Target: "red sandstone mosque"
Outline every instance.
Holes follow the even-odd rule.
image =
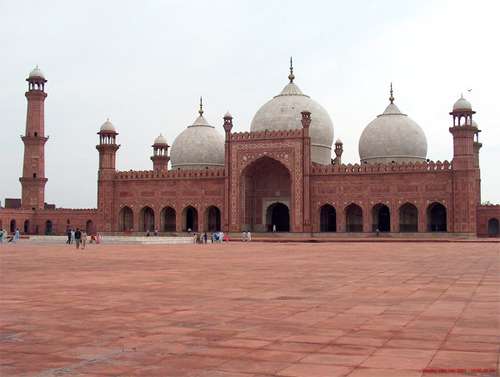
[[[119,146],[116,127],[108,120],[100,127],[97,149],[99,155],[97,209],[67,209],[45,204],[44,192],[46,183],[44,154],[45,136],[44,113],[46,77],[37,66],[29,75],[26,96],[28,102],[25,135],[21,137],[24,144],[24,160],[21,181],[22,199],[6,199],[4,208],[0,208],[0,227],[12,232],[17,228],[24,234],[64,234],[68,228],[80,227],[90,233],[140,233],[157,230],[164,234],[191,231],[266,232],[275,229],[282,232],[315,233],[324,232],[355,233],[387,232],[412,234],[442,232],[472,236],[499,236],[500,205],[481,205],[478,126],[473,119],[474,112],[470,103],[462,96],[453,105],[449,130],[453,144],[452,161],[432,161],[428,159],[426,136],[421,127],[395,105],[392,89],[387,108],[365,127],[359,141],[360,164],[342,164],[343,143],[339,140],[334,143],[333,124],[327,111],[298,88],[291,65],[288,82],[281,92],[263,105],[254,116],[249,132],[232,132],[233,117],[227,112],[220,127],[214,127],[205,119],[201,100],[198,117],[174,141],[170,148],[162,134],[153,141],[152,171],[116,171],[115,163]]]

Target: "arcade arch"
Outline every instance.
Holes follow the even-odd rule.
[[[127,206],[126,206],[122,208],[121,209],[119,213],[119,231],[124,232],[132,231],[133,229],[134,220],[134,216],[133,212],[131,208]]]
[[[320,209],[320,232],[336,232],[336,211],[333,206],[329,204],[324,204]]]

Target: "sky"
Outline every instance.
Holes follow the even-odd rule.
[[[343,162],[359,163],[358,140],[365,126],[386,108],[390,81],[394,86],[396,105],[422,127],[427,137],[429,158],[436,161],[452,158],[451,118],[449,112],[462,92],[472,104],[480,130],[481,152],[482,200],[500,204],[500,173],[497,164],[500,157],[500,108],[498,104],[500,53],[498,46],[500,1],[389,1],[249,1],[149,1],[14,1],[0,0],[0,66],[3,76],[0,82],[0,123],[2,139],[0,150],[0,198],[20,197],[21,187],[18,179],[22,171],[23,145],[19,136],[24,133],[26,114],[26,76],[37,63],[47,77],[45,109],[46,143],[46,201],[59,207],[86,208],[96,207],[98,154],[95,148],[99,128],[108,116],[119,132],[118,170],[151,170],[152,140],[161,133],[172,143],[177,135],[196,119],[199,97],[203,95],[205,118],[222,133],[222,116],[229,110],[234,118],[234,131],[248,131],[254,114],[261,106],[279,92],[287,82],[289,57],[293,56],[295,81],[302,91],[324,106],[333,120],[335,136],[344,142]]]

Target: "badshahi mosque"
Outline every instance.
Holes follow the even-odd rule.
[[[298,87],[291,64],[287,82],[282,90],[257,110],[247,132],[233,132],[233,117],[228,112],[215,125],[206,120],[201,100],[197,116],[170,144],[161,134],[152,143],[152,169],[145,171],[119,171],[115,168],[120,149],[118,128],[107,119],[98,130],[97,151],[99,155],[97,201],[96,209],[76,209],[60,208],[45,202],[45,186],[48,180],[45,174],[44,146],[48,139],[45,135],[44,111],[47,79],[37,66],[27,77],[27,112],[25,132],[23,136],[24,158],[20,181],[22,190],[21,199],[6,199],[4,207],[0,208],[0,227],[12,232],[17,228],[24,234],[65,234],[68,228],[81,227],[89,233],[120,234],[136,234],[158,230],[162,235],[189,231],[262,232],[276,231],[310,234],[322,233],[363,235],[375,232],[403,233],[408,237],[441,233],[466,236],[499,236],[500,205],[481,205],[481,191],[479,126],[473,119],[475,112],[470,102],[462,96],[451,107],[449,129],[453,152],[449,161],[433,161],[427,154],[427,143],[424,130],[397,106],[391,86],[387,107],[366,126],[359,138],[359,162],[346,164],[342,159],[343,142],[334,138],[334,125],[327,110]]]

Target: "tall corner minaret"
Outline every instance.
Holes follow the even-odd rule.
[[[113,124],[107,119],[102,125],[98,133],[99,137],[99,144],[95,146],[99,153],[98,187],[97,194],[97,200],[98,210],[101,216],[101,220],[99,226],[100,231],[107,232],[112,231],[114,203],[113,187],[116,171],[116,153],[120,146],[116,142],[116,137],[118,134]]]
[[[453,125],[448,129],[453,137],[453,159],[452,164],[453,172],[453,187],[452,192],[453,208],[451,213],[452,219],[451,224],[452,228],[448,231],[459,233],[463,233],[476,234],[476,210],[478,198],[477,191],[481,189],[478,186],[479,168],[476,163],[474,142],[474,138],[478,131],[477,127],[474,123],[472,117],[475,112],[472,108],[471,103],[462,96],[453,104],[453,109],[450,113],[453,119]]]
[[[24,144],[23,174],[20,180],[22,188],[22,208],[35,210],[44,209],[44,205],[45,199],[44,195],[45,185],[47,181],[45,175],[44,146],[48,139],[45,135],[44,118],[44,102],[47,96],[44,89],[46,80],[41,70],[36,66],[30,73],[26,80],[28,83],[28,90],[25,94],[27,101],[27,113],[25,134],[21,138]]]

